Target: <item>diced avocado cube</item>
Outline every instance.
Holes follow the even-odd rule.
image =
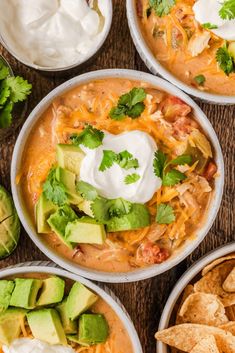
[[[13,308],[9,308],[4,312],[0,314],[0,344],[3,345],[10,345],[12,341],[20,337],[21,331],[21,326],[24,321],[26,313],[26,310]]]
[[[62,301],[64,294],[65,285],[65,281],[62,279],[58,277],[51,277],[44,280],[43,279],[42,289],[38,300],[37,303],[38,306],[47,305],[58,303]]]
[[[101,343],[106,341],[109,334],[109,329],[108,324],[104,316],[100,314],[82,314],[79,319],[79,323],[78,338],[80,344],[89,344],[89,345]]]
[[[29,312],[27,316],[28,323],[34,337],[35,338],[43,341],[48,343],[52,345],[67,345],[67,341],[58,312],[54,309],[40,309],[42,310],[37,310]]]
[[[130,213],[122,216],[120,217],[114,217],[109,220],[107,224],[107,231],[110,232],[123,231],[137,229],[149,226],[150,222],[150,215],[148,209],[145,205],[139,204],[132,204],[132,209]]]
[[[76,175],[73,173],[67,170],[60,167],[57,167],[56,170],[56,179],[61,182],[65,186],[67,195],[68,195],[68,199],[70,203],[76,205],[80,204],[83,200],[79,193],[76,190],[76,183],[75,185],[76,179]]]
[[[77,319],[79,315],[87,310],[97,301],[98,297],[94,293],[87,289],[84,285],[79,282],[75,282],[71,289],[67,299],[66,308],[68,315],[68,317],[72,320],[73,320]]]
[[[83,217],[79,219],[69,223],[66,227],[65,234],[67,240],[72,243],[98,244],[102,245],[105,242],[106,236],[104,225],[98,223],[93,219],[89,217]]]
[[[13,281],[3,280],[1,280],[0,283],[0,313],[4,312],[8,307],[10,305],[10,301],[11,297],[15,284]]]
[[[47,222],[47,221],[51,214],[53,214],[58,208],[57,206],[50,201],[46,199],[45,195],[46,194],[42,193],[39,198],[36,205],[36,213],[37,229],[38,233],[46,233],[50,232],[50,228]]]
[[[32,309],[36,307],[36,299],[40,288],[41,288],[42,284],[42,280],[36,279],[28,279],[18,278],[16,279],[15,280],[15,287],[12,294],[10,302],[10,306],[18,307],[28,309]]]
[[[87,215],[93,218],[94,218],[93,211],[92,213],[91,207],[92,201],[84,200],[78,205],[79,210],[80,210],[86,214]]]
[[[80,174],[81,163],[85,155],[83,151],[77,146],[70,144],[58,144],[56,150],[57,156],[57,160],[60,167],[64,168],[77,175],[81,175]]]
[[[56,212],[49,217],[48,222],[51,228],[65,245],[72,249],[74,247],[73,246],[70,242],[66,240],[65,235],[65,230],[68,223],[74,221],[78,218],[76,214],[70,206],[66,205],[60,207]]]
[[[66,309],[67,297],[63,302],[56,306],[56,309],[59,313],[62,323],[64,330],[66,334],[76,334],[77,332],[77,322],[72,320],[68,317],[68,313]]]
[[[12,215],[14,209],[14,205],[9,193],[7,191],[4,187],[0,185],[0,222],[1,222]]]

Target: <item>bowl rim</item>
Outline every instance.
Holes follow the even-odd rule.
[[[197,275],[201,272],[204,267],[219,258],[227,255],[235,251],[235,240],[229,243],[209,252],[204,255],[188,268],[184,273],[179,279],[173,288],[171,292],[163,309],[158,328],[158,332],[169,327],[169,323],[172,312],[177,301],[180,296],[185,288],[193,279]],[[167,345],[159,341],[156,342],[157,349],[156,353],[168,353]]]
[[[85,57],[81,60],[77,62],[67,66],[62,66],[57,68],[40,66],[21,59],[19,55],[11,48],[9,46],[0,33],[0,44],[16,59],[23,64],[29,67],[39,71],[51,73],[56,72],[61,72],[69,70],[81,66],[87,62],[91,59],[97,54],[104,44],[110,32],[112,24],[113,16],[113,2],[112,0],[108,0],[108,8],[109,6],[107,13],[108,14],[105,21],[106,22],[104,31],[99,41],[97,46],[95,46],[93,50],[89,51]]]
[[[154,56],[152,52],[148,46],[141,32],[136,12],[135,4],[135,0],[126,0],[126,7],[128,22],[129,27],[132,39],[137,50],[141,58],[144,62],[148,68],[153,74],[158,75],[172,83],[191,96],[196,97],[208,103],[223,105],[235,104],[235,96],[222,95],[210,93],[191,87],[180,80],[164,67]]]
[[[21,263],[14,266],[10,266],[0,271],[0,279],[10,276],[15,275],[26,273],[42,273],[55,275],[66,278],[76,281],[80,282],[100,296],[112,309],[116,314],[122,323],[126,330],[131,342],[133,348],[133,352],[138,353],[143,353],[141,345],[137,332],[131,319],[124,306],[121,302],[111,290],[107,287],[102,288],[88,280],[80,276],[67,271],[60,268],[49,262],[42,261],[38,262],[31,262]]]
[[[104,282],[121,283],[138,281],[153,277],[169,270],[185,259],[188,255],[192,253],[201,242],[207,234],[215,219],[221,203],[223,193],[224,177],[224,165],[222,151],[216,134],[210,122],[196,103],[188,96],[184,93],[180,91],[177,87],[166,81],[153,75],[138,71],[121,69],[109,69],[107,70],[94,71],[73,78],[54,89],[46,97],[45,96],[33,110],[24,124],[17,139],[13,153],[11,168],[11,184],[13,197],[16,208],[21,221],[27,233],[40,250],[53,261],[63,268],[87,278]],[[83,267],[64,258],[43,243],[40,237],[35,230],[35,226],[30,225],[30,220],[25,219],[28,213],[23,211],[23,201],[20,195],[20,189],[15,182],[20,166],[23,149],[31,129],[56,96],[62,94],[79,85],[95,79],[106,79],[108,78],[123,78],[147,82],[169,93],[179,97],[191,106],[194,110],[195,116],[209,136],[216,153],[216,161],[220,175],[215,181],[215,190],[208,213],[208,218],[199,231],[195,240],[188,241],[189,245],[185,246],[185,248],[180,250],[180,255],[172,257],[164,263],[128,272],[123,272],[117,273],[100,271]]]

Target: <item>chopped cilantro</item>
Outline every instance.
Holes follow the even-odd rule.
[[[151,8],[153,8],[157,16],[162,17],[169,14],[172,8],[176,3],[176,1],[174,0],[149,0],[149,4]]]
[[[161,151],[159,149],[156,153],[155,151],[155,157],[153,163],[154,172],[156,176],[162,179],[163,177],[163,172],[167,159],[166,155]]]
[[[92,201],[96,199],[98,196],[97,190],[90,184],[83,181],[78,181],[76,185],[76,188],[79,193],[80,191],[81,196],[86,200]]]
[[[99,167],[99,171],[103,171],[102,172],[111,167],[117,160],[117,154],[111,150],[103,150],[103,157],[101,163]]]
[[[169,224],[175,221],[175,216],[173,208],[169,205],[165,204],[159,204],[157,207],[156,222],[160,224]]]
[[[106,223],[113,217],[121,217],[125,215],[130,213],[132,209],[132,203],[128,201],[121,198],[114,199],[110,200],[100,197],[96,199],[95,199],[93,203],[91,205],[91,209],[96,220],[100,222],[105,224]]]
[[[119,153],[118,154],[111,150],[103,150],[103,157],[100,165],[99,168],[100,171],[104,171],[109,168],[115,163],[116,163],[122,168],[127,170],[132,168],[136,168],[135,169],[139,167],[139,163],[137,159],[133,158],[133,155],[126,150],[123,151]]]
[[[222,69],[227,76],[232,73],[235,72],[235,65],[233,57],[230,53],[229,54],[228,48],[226,43],[225,45],[217,50],[216,55],[216,59],[221,71]]]
[[[200,86],[203,86],[206,80],[205,76],[203,75],[198,75],[194,77],[194,81]]]
[[[130,174],[126,176],[124,180],[125,184],[132,184],[136,182],[140,179],[140,175],[136,173],[132,173],[134,174]]]
[[[10,98],[13,103],[21,102],[25,100],[26,98],[31,92],[32,85],[30,84],[25,80],[21,77],[17,76],[18,77],[7,77],[5,83],[6,81],[6,85],[9,87],[11,94],[10,93]]]
[[[164,175],[163,180],[163,185],[166,186],[173,186],[181,181],[186,179],[186,175],[175,169],[172,169]]]
[[[168,165],[170,164],[175,165],[183,165],[187,164],[189,165],[192,161],[192,157],[189,155],[181,155],[174,159],[169,162]]]
[[[216,29],[219,27],[216,25],[212,24],[208,22],[209,23],[206,23],[202,24],[202,27],[206,29]]]
[[[13,102],[10,101],[5,104],[3,109],[1,110],[0,111],[0,128],[5,128],[10,126],[12,121],[12,113],[11,115],[13,108]]]
[[[122,198],[116,198],[118,199],[110,200],[109,201],[110,206],[109,209],[109,213],[111,217],[120,217],[124,215],[129,214],[132,208],[132,203]]]
[[[230,20],[235,19],[235,1],[233,0],[225,0],[222,4],[222,6],[219,12],[220,17],[225,20]]]
[[[43,185],[43,191],[46,198],[48,200],[59,206],[65,204],[68,200],[67,194],[66,191],[64,184],[58,181],[56,177],[56,168],[52,168],[49,173],[46,180]]]
[[[78,146],[81,144],[88,148],[93,149],[94,149],[102,145],[102,140],[103,142],[104,135],[103,131],[101,131],[97,129],[90,125],[87,125],[83,131],[79,134],[73,134],[70,138],[73,144]]]

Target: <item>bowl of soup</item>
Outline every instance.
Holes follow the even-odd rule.
[[[103,289],[85,279],[55,267],[48,262],[35,263],[31,262],[5,269],[1,271],[0,282],[1,329],[0,340],[0,349],[3,353],[36,351],[40,353],[46,352],[75,353],[73,352],[95,353],[121,352],[120,347],[125,347],[125,352],[132,353],[142,353],[142,349],[135,329],[124,308],[118,300],[107,288]]]
[[[234,326],[235,312],[234,308],[235,296],[235,282],[234,278],[235,258],[235,242],[219,248],[206,255],[189,268],[183,276],[178,281],[169,297],[162,314],[156,335],[157,343],[157,353],[166,353],[171,352],[180,353],[181,351],[188,352],[223,352],[230,353],[234,352],[235,342],[235,333]]]
[[[81,75],[61,85],[44,98],[32,112],[20,133],[14,151],[11,171],[13,196],[19,216],[28,234],[42,251],[56,263],[71,271],[96,280],[116,282],[134,281],[157,275],[173,267],[194,250],[208,232],[215,218],[221,202],[224,174],[223,159],[219,143],[212,126],[200,109],[189,97],[167,82],[152,75],[129,70],[102,70]]]
[[[228,14],[232,1],[228,4],[215,0],[209,1],[205,0],[175,1],[161,2],[153,0],[127,0],[127,15],[132,38],[141,57],[151,72],[168,80],[189,94],[212,103],[223,104],[235,104],[235,58],[234,13]]]

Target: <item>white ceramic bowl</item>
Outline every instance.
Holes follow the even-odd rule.
[[[205,255],[198,261],[190,267],[178,281],[172,291],[166,303],[163,311],[161,317],[158,329],[158,331],[168,328],[172,313],[175,305],[177,301],[182,293],[184,289],[202,270],[206,266],[218,258],[225,256],[235,251],[235,242],[233,242],[212,251]],[[157,353],[170,353],[170,352],[166,344],[158,341],[157,344]]]
[[[169,71],[157,60],[152,52],[148,46],[143,36],[138,22],[138,18],[136,10],[136,0],[126,0],[127,15],[128,21],[129,26],[132,38],[136,48],[140,56],[148,68],[153,74],[158,75],[166,79],[177,86],[184,91],[193,96],[201,99],[211,103],[220,104],[235,104],[235,96],[228,96],[215,94],[211,93],[203,92],[186,84],[182,81],[177,78]]]
[[[15,52],[13,48],[9,46],[7,42],[0,33],[0,44],[13,56],[19,61],[25,65],[37,70],[49,73],[57,72],[61,72],[75,68],[84,65],[95,57],[101,49],[110,31],[112,23],[113,11],[113,5],[112,0],[108,0],[107,9],[107,16],[105,20],[105,23],[102,35],[101,34],[99,41],[95,44],[97,44],[93,49],[89,51],[85,57],[70,65],[63,67],[57,67],[55,68],[51,67],[47,67],[36,65],[23,59]]]
[[[179,263],[191,253],[197,247],[207,234],[214,221],[220,206],[223,191],[224,177],[224,166],[222,154],[218,139],[211,124],[204,114],[194,101],[176,87],[164,80],[149,74],[137,71],[127,70],[111,69],[91,72],[76,77],[66,82],[55,89],[46,96],[36,107],[29,116],[20,133],[15,146],[12,160],[11,171],[11,182],[13,197],[19,216],[24,227],[31,238],[41,251],[57,264],[66,269],[87,278],[100,281],[116,283],[138,281],[158,275],[170,269]],[[196,239],[186,242],[185,246],[166,261],[160,265],[156,265],[126,273],[109,273],[86,268],[64,258],[51,248],[43,241],[43,237],[37,234],[35,227],[26,210],[20,188],[15,181],[20,169],[23,150],[28,137],[33,127],[42,114],[56,97],[70,90],[76,86],[90,81],[105,78],[124,78],[143,81],[147,82],[169,93],[179,97],[192,107],[196,118],[211,140],[215,151],[215,158],[220,176],[215,180],[215,189],[206,221],[198,233]]]
[[[126,330],[129,336],[133,348],[133,352],[138,353],[143,353],[139,339],[137,333],[131,320],[126,310],[122,304],[119,300],[112,292],[108,287],[103,287],[103,289],[89,281],[79,276],[58,268],[53,264],[49,262],[29,262],[10,267],[0,271],[0,279],[10,276],[15,276],[28,273],[40,273],[52,275],[56,275],[62,277],[75,281],[79,281],[94,292],[98,294],[113,310],[116,314],[122,323]]]

